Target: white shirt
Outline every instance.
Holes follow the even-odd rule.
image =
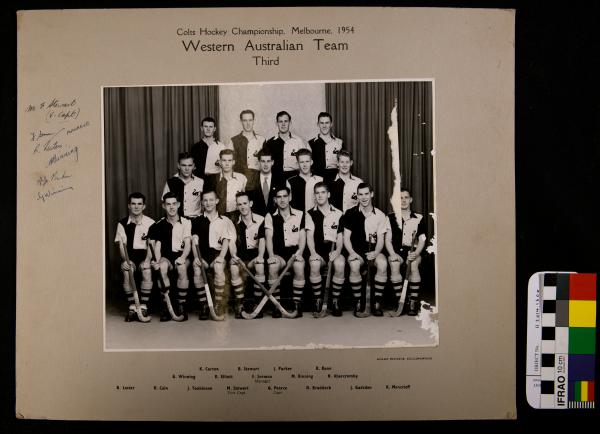
[[[264,221],[264,217],[257,214],[251,213],[251,217],[252,221],[250,225],[246,223],[241,215],[238,219],[238,225],[242,222],[246,225],[245,237],[246,249],[250,250],[253,249],[258,249],[260,239],[258,236],[259,230]]]
[[[209,237],[209,247],[221,251],[223,242],[225,239],[235,243],[236,237],[235,227],[229,218],[225,216],[216,215],[218,216],[210,222],[208,235]],[[206,213],[203,215],[210,220]]]
[[[323,213],[316,205],[313,209],[318,210],[324,215],[323,224],[323,235],[324,241],[334,242],[337,240],[339,224],[339,221],[342,216],[342,212],[330,204],[327,213]],[[315,231],[315,225],[310,213],[307,211],[305,219],[305,227],[307,231]]]
[[[283,137],[279,136],[284,141],[283,156],[283,168],[284,172],[287,171],[299,170],[298,162],[296,156],[296,152],[301,149],[305,148],[311,150],[310,146],[304,143],[299,137],[293,136],[290,133],[287,139]]]
[[[365,216],[365,220],[364,224],[366,241],[369,241],[369,235],[373,236],[373,243],[380,237],[384,236],[387,230],[387,224],[389,220],[385,214],[377,208],[373,207],[373,212],[366,216],[360,209],[360,212]]]
[[[203,179],[192,175],[188,183],[184,183],[184,193],[183,202],[181,205],[183,208],[183,215],[187,217],[196,217],[201,215],[201,194],[203,190],[204,183]],[[166,182],[161,197],[171,190]],[[174,176],[179,178],[179,173]]]
[[[325,140],[325,138],[321,136],[321,139],[326,142],[325,149],[325,163],[327,169],[337,169],[338,155],[339,152],[342,148],[343,144],[342,140],[336,137],[329,137],[329,141]]]
[[[284,243],[285,247],[299,246],[300,233],[304,229],[302,223],[303,211],[297,210],[290,207],[290,212],[287,218],[284,218],[283,230],[284,234]],[[269,229],[273,231],[274,227],[273,222],[273,218],[271,214],[267,214],[264,221],[265,229]],[[279,209],[277,209],[273,215],[274,216],[279,215]],[[277,234],[273,235],[277,237]]]
[[[133,245],[133,250],[145,250],[147,247],[147,242],[146,240],[150,226],[154,224],[154,220],[146,215],[142,215],[140,223],[137,223],[134,234]],[[126,248],[127,244],[127,237],[124,226],[119,222],[117,225],[117,229],[115,239],[114,241],[116,242],[122,241]],[[133,222],[133,221],[130,215],[127,222],[127,226],[128,225]]]
[[[265,141],[264,137],[255,133],[250,139],[241,132],[248,141],[247,145],[247,149],[246,164],[248,168],[259,171],[260,169],[259,160],[257,156],[258,152],[262,149]],[[229,145],[232,150],[233,148],[233,144],[232,141]]]
[[[220,173],[220,168],[219,161],[220,159],[219,154],[222,150],[227,149],[233,149],[232,144],[226,145],[219,141],[214,141],[216,142],[208,146],[206,161],[205,166],[205,174],[216,174]]]
[[[173,226],[172,233],[172,244],[171,248],[172,252],[179,252],[183,251],[184,241],[186,239],[191,238],[191,221],[186,218],[182,217],[174,224],[171,225]]]
[[[304,211],[312,208],[316,205],[316,201],[314,193],[314,186],[319,182],[323,181],[323,177],[316,175],[312,175],[307,179],[301,175],[297,175],[305,180],[305,210]],[[286,182],[287,187],[291,190],[291,186],[288,179]]]
[[[345,184],[343,191],[343,207],[342,211],[345,213],[348,209],[358,205],[357,191],[358,185],[364,181],[356,176],[350,175],[349,179],[342,179]],[[339,172],[334,181],[341,179]]]
[[[226,212],[232,212],[236,210],[236,194],[245,190],[247,184],[247,180],[246,176],[240,173],[234,172],[233,171],[231,179],[226,179],[227,183],[226,198],[225,197],[226,205]],[[220,183],[224,177],[222,173],[219,179]]]

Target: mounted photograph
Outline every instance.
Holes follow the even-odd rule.
[[[205,350],[420,347],[439,345],[434,167],[434,82],[430,79],[327,82],[321,81],[118,87],[102,87],[104,206],[104,351],[192,351]]]

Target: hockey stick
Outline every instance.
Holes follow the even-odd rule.
[[[393,317],[397,317],[401,315],[404,309],[409,282],[410,270],[413,261],[407,259],[405,276],[402,291],[399,300],[397,309],[389,313]],[[416,248],[416,243],[418,239],[416,236],[416,230],[413,236],[410,252],[414,252]]]
[[[333,265],[333,261],[329,258],[328,265],[326,281],[324,291],[323,304],[320,312],[314,312],[313,315],[316,318],[321,318],[327,315],[327,309],[329,290],[331,283]],[[331,248],[330,253],[334,251],[336,246],[336,242],[333,242]]]
[[[356,317],[363,318],[370,316],[370,312],[371,306],[370,307],[371,293],[371,270],[372,261],[368,260],[367,263],[367,278],[365,296],[365,306],[363,311],[361,313],[360,311],[356,313]],[[369,233],[368,252],[370,252],[372,248],[372,235]]]
[[[250,272],[241,259],[239,262],[246,271],[249,276],[254,280],[265,294],[259,303],[252,312],[249,314],[242,310],[242,315],[244,319],[254,319],[262,310],[269,299],[286,318],[295,318],[297,315],[297,310],[289,312],[284,309],[276,298],[272,295],[275,290],[295,260],[294,256],[291,257],[283,271],[272,284],[269,290],[260,282],[257,281],[255,276]]]
[[[184,316],[179,316],[175,314],[171,301],[169,294],[169,291],[166,286],[163,278],[160,269],[154,274],[158,274],[158,280],[162,287],[162,293],[169,313],[172,319],[179,322],[184,320]],[[150,249],[152,259],[155,263],[156,259],[155,251],[151,243],[149,241],[148,245]]]
[[[131,263],[128,255],[126,243],[123,242],[123,240],[119,240],[120,247],[123,249],[125,260],[130,266],[128,273],[129,279],[133,294],[135,306],[135,311],[138,318],[140,322],[148,322],[151,320],[151,316],[146,316],[143,314],[135,281],[133,270],[131,267]]]
[[[198,245],[192,242],[196,251],[198,259],[200,260],[200,265],[202,277],[203,278],[205,291],[210,314],[211,318],[216,321],[222,321],[225,319],[225,315],[219,316],[215,311],[206,273],[203,266],[201,253]]]

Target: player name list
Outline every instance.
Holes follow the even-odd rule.
[[[130,383],[117,384],[113,386],[115,391],[126,393],[135,391],[146,392],[150,391],[158,393],[171,392],[202,393],[220,393],[228,395],[242,395],[249,396],[263,394],[283,395],[290,392],[323,393],[330,391],[350,391],[358,393],[369,391],[387,391],[391,393],[411,390],[411,384],[399,382],[375,382],[356,372],[338,370],[333,366],[319,365],[304,369],[283,365],[277,365],[266,367],[261,367],[242,365],[229,370],[221,367],[201,365],[189,372],[172,372],[155,379],[153,383],[146,383],[142,385]]]

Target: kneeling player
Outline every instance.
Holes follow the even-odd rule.
[[[290,190],[285,186],[276,187],[275,201],[277,208],[273,214],[266,214],[264,223],[265,227],[266,247],[268,255],[269,278],[269,284],[273,283],[277,278],[280,271],[286,267],[286,263],[293,257],[294,261],[293,266],[294,273],[293,284],[293,298],[298,317],[302,317],[301,303],[305,282],[304,269],[305,263],[302,256],[306,241],[304,212],[290,207]],[[275,308],[272,314],[273,318],[280,318],[283,314]],[[280,299],[280,292],[278,287],[273,294],[276,299]]]
[[[188,257],[190,250],[191,224],[189,219],[179,216],[178,211],[180,204],[175,193],[169,192],[163,196],[162,203],[166,216],[150,227],[148,237],[154,248],[155,257],[151,263],[152,267],[160,272],[165,292],[170,289],[170,282],[168,274],[175,267],[177,271],[178,302],[175,310],[177,315],[183,316],[183,321],[187,319],[184,306],[186,300],[189,283],[187,275],[187,269],[189,265]],[[164,305],[161,314],[160,321],[168,321],[172,318]]]
[[[315,299],[314,312],[321,312],[323,302],[321,293],[322,287],[322,279],[321,270],[329,261],[333,262],[334,274],[332,278],[332,303],[331,308],[333,316],[341,316],[342,312],[339,304],[339,300],[344,280],[345,258],[341,253],[343,245],[343,235],[340,229],[340,219],[342,215],[341,211],[329,204],[330,193],[329,188],[324,182],[319,182],[313,187],[317,205],[313,208],[307,211],[306,220],[306,229],[307,245],[310,252],[309,262],[310,266],[310,279]]]
[[[145,196],[141,193],[136,192],[129,195],[128,200],[129,215],[118,222],[115,239],[115,243],[119,243],[119,251],[122,262],[121,267],[123,274],[123,287],[129,303],[129,309],[125,321],[129,322],[135,320],[137,316],[135,309],[133,288],[130,283],[129,274],[130,270],[141,272],[142,279],[141,284],[141,305],[142,315],[146,316],[148,303],[153,284],[151,275],[150,262],[146,260],[147,254],[147,237],[150,226],[154,225],[154,220],[143,214],[145,207]],[[129,258],[129,263],[126,259],[126,251]]]
[[[192,232],[194,247],[193,251],[194,259],[193,265],[194,277],[194,285],[197,291],[201,307],[199,319],[206,320],[209,316],[209,308],[207,302],[207,296],[205,292],[205,283],[202,274],[201,265],[206,270],[212,269],[214,273],[215,313],[221,316],[226,305],[225,294],[225,266],[229,243],[235,241],[235,235],[232,223],[227,217],[219,215],[216,209],[219,200],[214,190],[206,190],[202,195],[203,214],[192,221]],[[199,247],[202,258],[198,257],[198,250],[195,246]]]
[[[242,318],[242,302],[244,295],[244,281],[240,272],[239,261],[243,261],[245,266],[250,270],[254,270],[255,274],[256,280],[264,285],[265,281],[265,241],[264,218],[257,214],[252,213],[251,208],[253,204],[247,192],[239,192],[236,196],[236,203],[239,216],[235,224],[236,232],[236,243],[230,243],[229,247],[232,258],[230,267],[231,273],[231,281],[236,299],[235,318]],[[254,297],[257,305],[263,293],[260,287],[255,282],[254,287]],[[258,317],[263,316],[260,312]]]
[[[417,315],[419,308],[418,298],[421,280],[419,269],[421,261],[421,254],[426,242],[426,234],[424,221],[422,215],[412,212],[410,207],[412,200],[409,190],[401,189],[401,215],[399,216],[394,213],[388,215],[386,238],[386,247],[390,269],[390,278],[398,301],[400,300],[402,288],[402,276],[400,270],[402,264],[410,261],[410,268],[408,276],[409,286],[409,304],[408,315]]]
[[[356,304],[354,312],[355,316],[364,310],[360,300],[365,287],[361,274],[361,267],[368,261],[374,261],[377,270],[374,283],[375,301],[373,309],[373,316],[382,316],[383,312],[381,304],[384,289],[387,279],[387,260],[381,252],[384,246],[384,237],[386,229],[386,215],[372,205],[374,193],[372,187],[366,183],[360,183],[357,189],[357,196],[359,204],[355,207],[351,208],[345,213],[343,221],[344,225],[344,245],[348,253],[348,261],[350,268],[349,280],[352,286]]]

